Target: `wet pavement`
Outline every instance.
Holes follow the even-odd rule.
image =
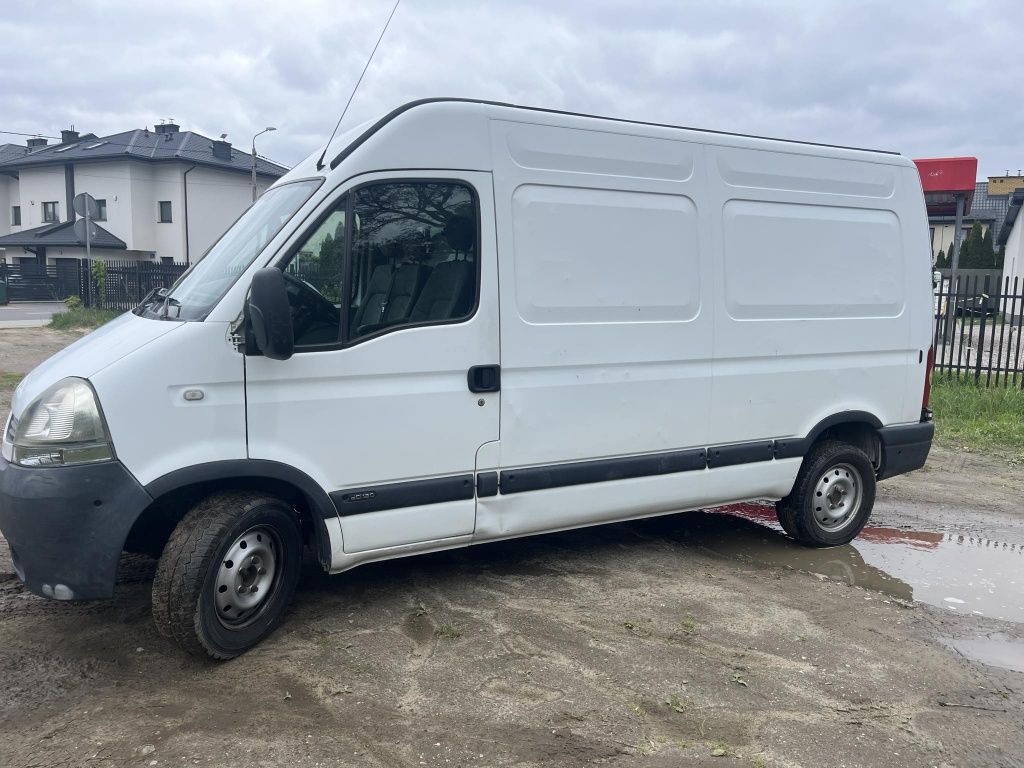
[[[710,539],[705,546],[721,554],[738,557],[777,567],[788,567],[828,576],[854,586],[861,586],[901,600],[916,600],[943,608],[1024,623],[1024,543],[995,540],[949,530],[917,530],[868,525],[850,545],[824,550],[804,549],[786,538],[776,520],[773,506],[766,504],[742,504],[715,510],[756,522],[768,530],[762,532],[752,529],[739,534],[731,527],[723,532],[722,540]]]
[[[931,530],[913,530],[904,526],[868,525],[850,545],[828,549],[810,549],[799,546],[786,537],[776,519],[773,506],[767,503],[746,503],[688,514],[689,538],[707,550],[723,556],[778,568],[788,568],[812,573],[878,593],[878,598],[865,598],[909,604],[916,600],[953,612],[1024,624],[1024,536],[1015,541],[1013,526],[1005,526],[999,539],[974,532],[970,520],[963,520],[962,531],[940,523]],[[1007,669],[1024,672],[1024,644],[997,633],[949,640],[948,645],[966,657]],[[753,524],[737,525],[736,518]],[[883,521],[887,515],[883,509],[879,516]]]

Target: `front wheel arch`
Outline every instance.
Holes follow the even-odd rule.
[[[264,493],[281,499],[292,506],[299,516],[305,543],[316,553],[318,561],[325,570],[330,568],[332,547],[325,520],[337,516],[337,509],[327,493],[308,475],[286,464],[267,460],[244,459],[213,462],[178,469],[151,482],[144,487],[154,501],[135,519],[124,544],[124,550],[159,556],[175,527],[195,504],[214,493],[230,491]]]

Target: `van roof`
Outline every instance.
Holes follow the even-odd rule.
[[[699,128],[588,114],[548,108],[525,106],[502,102],[488,100],[454,97],[431,97],[408,102],[396,108],[375,122],[364,132],[344,148],[330,163],[330,169],[334,169],[357,148],[385,125],[402,114],[418,106],[435,103],[466,103],[551,114],[585,118],[629,124],[678,129],[724,136],[761,139],[805,146],[812,146],[877,153],[888,155],[901,156],[900,152],[815,142],[794,140]]]

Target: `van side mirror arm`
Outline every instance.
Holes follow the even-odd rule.
[[[283,272],[275,267],[268,267],[259,270],[254,274],[246,307],[247,338],[251,338],[258,350],[266,357],[276,360],[288,360],[294,352],[294,335],[289,301]]]

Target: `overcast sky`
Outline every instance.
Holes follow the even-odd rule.
[[[779,0],[775,2],[601,0],[498,2],[403,0],[344,122],[346,126],[374,117],[403,102],[427,96],[465,96],[721,130],[895,150],[912,157],[977,155],[980,177],[1024,168],[1024,94],[1020,64],[1024,41],[1024,3],[1020,0],[884,0]],[[183,127],[248,148],[254,132],[272,124],[278,131],[259,138],[259,152],[290,166],[325,142],[391,8],[392,0],[172,1],[58,0],[43,4],[7,3],[0,18],[0,36],[16,44],[0,64],[0,130],[56,135],[67,126],[103,135],[174,118]],[[0,134],[0,142],[24,142],[24,138]]]

